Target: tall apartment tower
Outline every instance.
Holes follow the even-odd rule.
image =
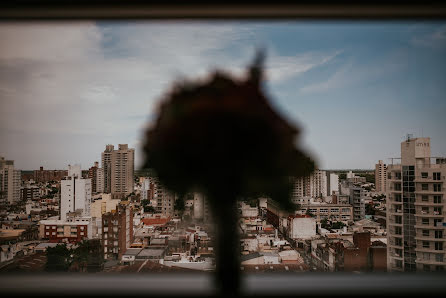
[[[312,174],[308,176],[295,179],[294,183],[294,187],[292,196],[295,199],[306,197],[313,197],[313,198],[322,196],[323,197],[327,196],[327,176],[325,171],[319,170],[315,170]]]
[[[0,204],[7,204],[5,203],[11,204],[20,201],[21,181],[21,171],[14,168],[14,160],[5,160],[4,157],[0,157]]]
[[[99,163],[98,162],[94,162],[94,166],[90,167],[88,171],[88,178],[91,179],[92,193],[96,193],[101,192],[103,191],[98,190],[97,184],[98,176]]]
[[[333,173],[327,172],[327,178],[326,176],[327,186],[326,188],[327,192],[327,196],[331,196],[333,193],[334,192],[339,192],[339,177],[338,175]]]
[[[375,165],[375,182],[376,192],[381,193],[386,193],[387,177],[387,169],[386,164],[384,164],[382,160],[379,160],[378,164]]]
[[[104,193],[111,193],[111,168],[112,170],[111,164],[111,160],[112,154],[114,150],[114,146],[109,144],[108,143],[104,152],[102,152],[102,165],[104,182],[103,185],[104,189]]]
[[[111,158],[111,189],[112,197],[121,198],[133,192],[134,188],[134,148],[128,148],[128,144],[119,144],[118,150],[112,151]]]
[[[391,163],[387,168],[387,257],[388,271],[446,271],[445,243],[445,232],[446,226],[445,219],[445,190],[444,186],[446,171],[446,164],[441,162],[444,158],[431,158],[430,138],[407,138],[401,145],[401,164]]]
[[[61,193],[60,216],[60,220],[67,220],[67,213],[79,211],[81,214],[81,216],[90,216],[91,196],[91,179],[83,179],[81,173],[81,169],[80,165],[68,165],[68,176],[64,177],[61,181]]]

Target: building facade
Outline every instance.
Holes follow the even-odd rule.
[[[10,160],[6,160],[2,157],[0,157],[0,204],[12,204],[20,201],[21,193],[21,171],[14,168],[14,161]]]
[[[114,150],[114,146],[110,144],[108,144],[107,146],[106,144],[106,148],[103,153],[102,151],[101,157],[102,161],[103,177],[103,181],[104,193],[111,193],[111,167],[112,169],[111,162],[111,157]]]
[[[292,196],[293,198],[310,197],[316,198],[317,197],[327,197],[327,175],[325,171],[319,170],[315,170],[312,174],[308,176],[295,179],[293,191]]]
[[[386,193],[387,177],[387,168],[386,164],[384,164],[382,160],[379,160],[378,164],[375,165],[375,184],[376,192],[381,193]]]
[[[61,220],[67,220],[67,213],[79,211],[84,216],[90,216],[91,194],[91,179],[82,179],[80,165],[69,165],[68,175],[61,181],[61,193],[60,216]]]
[[[52,181],[61,181],[64,177],[68,175],[68,171],[66,170],[44,170],[41,166],[39,170],[34,170],[33,178],[35,182],[42,183]]]
[[[124,203],[118,205],[116,209],[102,215],[102,240],[104,259],[115,260],[121,260],[122,256],[131,245],[133,241],[133,213],[132,208],[123,202]]]
[[[446,226],[445,221],[445,192],[444,185],[446,173],[446,164],[441,163],[442,158],[432,158],[430,148],[430,138],[407,138],[401,145],[401,161],[399,165],[392,160],[392,164],[388,165],[387,172],[387,226],[388,256],[387,265],[389,271],[444,271],[446,267],[445,246],[446,242],[445,233]]]

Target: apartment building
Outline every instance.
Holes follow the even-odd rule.
[[[299,214],[303,215],[309,213],[313,215],[318,223],[324,219],[329,219],[333,221],[349,222],[353,221],[353,207],[348,204],[303,204],[298,212]]]
[[[64,177],[68,175],[68,171],[66,170],[46,170],[42,167],[41,166],[39,170],[34,170],[33,175],[34,182],[43,183],[51,181],[61,181]]]
[[[91,179],[91,183],[92,193],[101,193],[104,191],[103,186],[103,178],[104,180],[103,173],[103,169],[99,167],[99,163],[98,162],[94,162],[94,166],[90,167],[88,171],[88,178]]]
[[[21,171],[14,168],[14,160],[5,160],[4,157],[0,157],[0,204],[12,204],[16,202],[20,201],[21,192]]]
[[[387,177],[387,168],[386,164],[384,164],[382,160],[379,160],[378,164],[375,165],[375,186],[376,192],[381,193],[386,193]]]
[[[116,209],[102,215],[102,240],[104,259],[117,260],[121,260],[122,256],[128,248],[130,248],[134,238],[133,229],[133,210],[127,203],[129,202],[121,202]]]
[[[81,175],[81,169],[80,165],[68,165],[68,174],[61,182],[61,193],[60,216],[61,220],[67,220],[67,213],[79,211],[82,216],[90,216],[91,194],[91,179],[83,179]]]
[[[108,144],[107,146],[106,144],[106,148],[103,153],[102,151],[101,157],[102,161],[103,177],[104,180],[103,185],[103,189],[104,193],[111,193],[111,167],[112,169],[111,162],[111,157],[114,150],[114,146],[110,144]]]
[[[445,233],[446,226],[445,219],[445,192],[444,185],[446,173],[446,164],[441,162],[443,158],[431,157],[430,138],[408,138],[401,143],[401,158],[392,159],[392,163],[387,166],[387,204],[388,258],[387,262],[389,271],[444,271],[446,267],[445,246],[446,242]],[[400,163],[394,162],[400,160]]]
[[[39,234],[41,239],[46,239],[50,242],[55,243],[65,242],[66,243],[76,243],[80,242],[85,239],[92,239],[92,229],[91,218],[85,217],[86,218],[79,217],[68,220],[41,220],[39,223]]]
[[[315,198],[316,197],[327,197],[327,172],[320,170],[315,170],[311,175],[304,177],[297,178],[294,182],[294,186],[292,196],[292,198],[311,197]],[[334,176],[333,179],[334,182]]]

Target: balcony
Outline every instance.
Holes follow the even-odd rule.
[[[440,262],[433,260],[427,260],[419,258],[417,258],[416,261],[417,264],[421,264],[438,265],[442,265],[446,264],[444,262]]]
[[[415,176],[415,182],[440,182],[445,181],[445,176],[440,176],[439,179],[433,179],[436,177],[430,176],[425,177],[419,176]]]

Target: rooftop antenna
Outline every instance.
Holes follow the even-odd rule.
[[[413,134],[407,134],[406,137],[406,142],[409,142],[412,138],[413,140]]]

